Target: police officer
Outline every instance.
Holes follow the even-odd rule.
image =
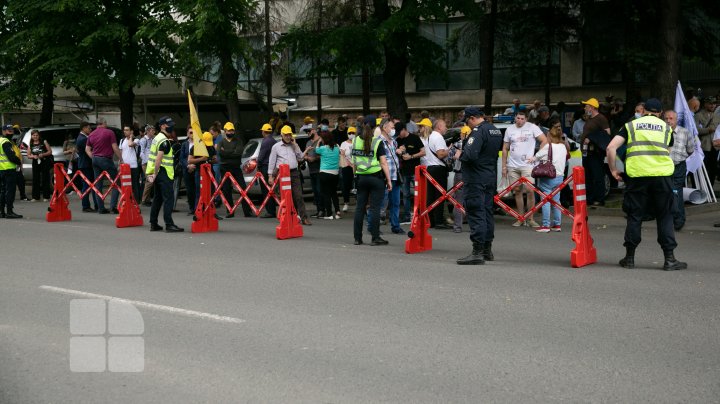
[[[14,205],[16,181],[17,175],[16,173],[17,167],[21,167],[22,163],[17,155],[12,142],[9,138],[14,132],[12,125],[5,125],[2,129],[2,134],[0,137],[0,218],[15,219],[23,218],[13,211]],[[5,209],[7,206],[7,213]]]
[[[461,160],[464,185],[465,208],[470,229],[470,238],[473,244],[471,255],[456,260],[459,265],[475,265],[484,264],[485,260],[492,261],[494,257],[492,251],[492,243],[494,236],[493,198],[497,185],[497,167],[498,153],[502,149],[503,139],[502,132],[493,125],[485,121],[483,112],[476,107],[469,107],[464,110],[465,120],[472,131],[466,139],[462,149],[456,153],[456,159]]]
[[[181,232],[185,230],[175,225],[172,218],[172,213],[174,202],[173,190],[174,170],[174,162],[172,145],[167,135],[172,132],[174,127],[174,122],[170,117],[162,116],[158,123],[160,131],[152,140],[146,171],[147,181],[153,184],[154,188],[154,193],[152,205],[150,213],[150,231],[158,231],[164,228],[158,225],[158,216],[162,204],[166,232]]]
[[[635,268],[634,257],[635,251],[641,240],[642,219],[649,209],[656,215],[658,239],[664,253],[664,271],[687,269],[687,264],[676,260],[674,256],[674,250],[677,245],[674,234],[672,208],[674,202],[672,178],[674,170],[674,164],[670,156],[669,149],[673,142],[673,132],[671,127],[659,117],[662,111],[662,104],[658,99],[652,98],[645,103],[645,116],[627,123],[621,131],[612,140],[607,148],[608,164],[612,174],[618,181],[623,180],[615,164],[617,148],[627,142],[625,165],[627,178],[623,205],[623,209],[627,216],[627,222],[624,240],[627,255],[618,263],[624,268]]]

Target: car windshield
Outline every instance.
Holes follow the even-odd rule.
[[[62,147],[69,134],[71,138],[73,138],[77,129],[63,128],[58,129],[44,130],[40,132],[41,138],[45,140],[52,146],[58,147]]]
[[[252,157],[258,147],[260,143],[259,141],[251,140],[245,147],[242,156],[243,159]]]

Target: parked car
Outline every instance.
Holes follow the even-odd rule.
[[[63,153],[63,144],[68,137],[74,139],[76,138],[80,130],[79,124],[73,125],[56,125],[43,127],[31,128],[26,131],[23,136],[19,146],[23,157],[23,173],[27,182],[32,181],[32,161],[26,157],[28,145],[30,144],[31,134],[32,130],[37,129],[40,133],[41,137],[50,144],[55,162],[61,162],[65,163],[67,159]],[[119,145],[119,140],[124,136],[119,128],[109,127],[116,135],[117,140]],[[96,127],[93,124],[93,129]]]
[[[254,177],[257,171],[257,159],[259,154],[260,146],[263,138],[253,138],[248,141],[243,151],[242,158],[242,166],[243,175],[247,185]],[[310,182],[309,172],[306,164],[301,171],[301,179],[304,192],[311,192],[312,188]],[[307,134],[299,134],[294,138],[301,150],[305,150],[306,145],[310,138]],[[256,182],[253,187],[248,192],[254,195],[260,195],[260,183]],[[276,141],[281,141],[281,137],[278,135],[275,136]]]

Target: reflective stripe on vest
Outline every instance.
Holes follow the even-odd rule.
[[[629,136],[627,143],[627,150],[625,162],[627,175],[631,177],[652,177],[673,175],[674,165],[670,157],[668,146],[672,129],[663,121],[653,116],[646,116],[627,123],[626,126]]]
[[[3,147],[4,143],[11,143],[7,138],[0,136],[0,170],[14,170],[17,166],[15,163],[11,162],[5,154]]]
[[[164,133],[160,132],[153,140],[151,145],[146,171],[148,175],[154,174],[155,168],[155,162],[160,144],[164,142],[169,141]],[[160,164],[165,170],[170,180],[174,180],[174,167],[173,150],[171,146],[168,153],[164,154]]]
[[[364,142],[361,138],[356,136],[353,142],[352,161],[356,168],[356,174],[373,174],[379,172],[381,169],[379,158],[377,156],[377,152],[380,142],[380,137],[375,137],[371,144],[372,155],[366,156],[364,152]]]

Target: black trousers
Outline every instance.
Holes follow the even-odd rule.
[[[597,202],[604,203],[606,192],[604,162],[604,155],[590,151],[587,156],[583,157],[583,166],[586,172],[587,198],[588,205]]]
[[[38,200],[41,196],[45,199],[49,199],[51,195],[50,178],[52,165],[44,161],[38,164],[34,159],[32,166],[33,179],[32,180],[32,198]]]
[[[196,170],[192,172],[188,172],[187,170],[183,170],[183,175],[186,187],[186,192],[189,210],[190,212],[194,212],[196,207],[197,198],[196,193],[197,184],[196,183]]]
[[[4,214],[7,207],[7,212],[11,212],[14,208],[15,190],[17,175],[15,169],[11,169],[7,170],[0,170],[0,209]]]
[[[221,176],[224,177],[226,173],[230,173],[235,179],[241,187],[245,188],[246,186],[240,167],[229,167],[221,165]],[[230,205],[234,205],[232,193],[233,187],[232,182],[226,181],[222,188],[222,192],[225,197]],[[252,211],[247,203],[245,199],[242,199],[242,208],[244,216],[248,217],[253,215]],[[228,209],[228,215],[230,212]]]
[[[378,238],[379,236],[380,206],[383,200],[385,192],[385,183],[379,176],[370,174],[368,175],[359,175],[356,177],[357,195],[357,203],[354,218],[354,225],[353,227],[355,240],[362,240],[362,229],[366,212],[366,206],[369,204],[368,214],[370,219],[369,230],[373,239]]]
[[[477,183],[465,183],[463,187],[464,189],[464,205],[470,229],[470,238],[473,243],[482,243],[488,241],[493,241],[494,235],[493,199],[495,187]]]
[[[21,170],[16,171],[16,185],[20,194],[21,199],[27,199],[26,191],[25,186],[25,179],[22,168]]]
[[[352,167],[341,167],[342,183],[342,189],[343,201],[346,205],[350,200],[351,189],[352,190],[354,186],[354,175]]]
[[[684,226],[686,219],[683,195],[683,189],[685,185],[687,166],[685,160],[675,165],[675,169],[672,176],[673,190],[674,203],[672,211],[674,225],[675,229],[679,229]]]
[[[668,177],[641,177],[635,178],[629,177],[626,183],[623,205],[623,210],[627,216],[624,247],[634,249],[641,243],[641,230],[643,217],[649,212],[655,213],[657,225],[657,240],[664,252],[672,252],[677,246],[674,233],[672,209],[674,202],[672,178]]]
[[[156,177],[153,186],[154,190],[154,194],[150,212],[150,223],[158,225],[158,218],[161,206],[163,209],[163,214],[165,225],[173,225],[172,213],[174,205],[173,184],[173,180],[170,179],[164,169],[161,169],[159,173]]]
[[[339,179],[339,175],[322,172],[319,172],[319,178],[320,186],[323,199],[323,209],[325,212],[326,216],[334,216],[335,212],[340,212],[339,200],[337,192],[338,183]]]
[[[712,188],[717,177],[718,171],[718,155],[719,151],[712,148],[710,151],[704,151],[704,163],[709,179],[710,183],[710,187]]]
[[[448,170],[443,166],[428,166],[427,170],[431,177],[437,181],[443,189],[447,189]],[[437,206],[431,211],[429,213],[430,222],[432,227],[440,224],[444,224],[444,202]],[[441,195],[440,191],[428,181],[427,188],[427,205],[429,206],[438,199]]]

